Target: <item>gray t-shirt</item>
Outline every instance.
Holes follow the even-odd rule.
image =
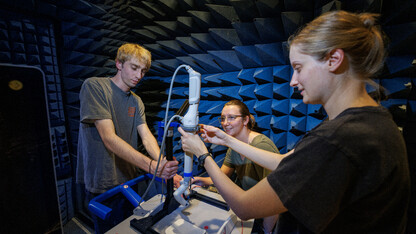
[[[100,78],[94,77],[86,80],[81,87],[80,96],[80,123],[78,143],[78,151],[77,170],[76,174],[78,183],[83,183],[88,191],[94,193],[102,193],[113,187],[132,179],[138,176],[138,168],[117,156],[106,148],[103,143],[93,121],[97,119],[110,119],[113,121],[116,134],[137,150],[138,138],[137,126],[145,123],[144,105],[140,97],[131,91],[125,92],[113,83],[110,78]]]
[[[240,154],[230,148],[227,151],[223,164],[231,168],[234,168],[237,176],[237,180],[236,182],[242,189],[247,190],[251,188],[261,180],[267,176],[271,171],[266,169],[247,158],[241,159]],[[255,137],[250,144],[255,147],[275,153],[279,153],[278,149],[272,141],[265,135],[262,134]]]

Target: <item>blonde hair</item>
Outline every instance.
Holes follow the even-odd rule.
[[[135,58],[146,65],[146,70],[149,70],[151,65],[151,54],[148,50],[141,46],[137,44],[129,43],[125,43],[127,44],[124,44],[118,49],[116,59],[114,60],[121,62],[122,64],[127,61],[133,58]]]
[[[335,49],[342,49],[348,59],[353,72],[362,80],[377,86],[375,82],[370,79],[382,68],[385,57],[385,50],[383,34],[379,26],[376,25],[376,18],[380,15],[371,13],[363,13],[357,14],[344,11],[332,11],[323,14],[308,24],[296,34],[289,38],[289,46],[296,45],[302,53],[310,55],[321,61],[325,60],[328,54]]]
[[[247,125],[248,129],[252,130],[255,126],[255,118],[250,112],[248,108],[244,103],[239,100],[235,99],[230,101],[223,105],[225,106],[223,107],[227,106],[234,105],[239,107],[240,111],[241,114],[243,118],[247,116],[249,116],[249,121]]]

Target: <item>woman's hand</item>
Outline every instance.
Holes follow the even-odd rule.
[[[208,153],[208,151],[204,143],[197,134],[191,134],[187,132],[186,132],[180,127],[178,127],[178,131],[182,134],[181,141],[182,139],[182,148],[185,152],[189,152],[193,154],[198,157],[206,153]]]
[[[201,124],[200,126],[201,130],[200,132],[202,133],[201,136],[205,142],[212,143],[214,144],[227,146],[228,140],[228,139],[230,136],[223,131],[218,128],[208,125],[203,125]]]

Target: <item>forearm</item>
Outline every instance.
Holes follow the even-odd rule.
[[[194,183],[200,186],[208,186],[212,184],[213,184],[213,182],[210,177],[195,177],[193,183]]]
[[[133,147],[116,135],[106,137],[103,141],[106,148],[115,154],[119,157],[136,166],[144,170],[144,171],[148,171],[149,170],[149,166],[152,160],[146,156],[135,149]]]
[[[258,183],[252,188],[246,191],[243,190],[233,182],[231,180],[228,176],[223,173],[211,157],[207,157],[204,166],[221,195],[237,216],[244,220],[254,218],[260,218],[278,214],[287,210],[283,205],[279,198],[265,178]]]
[[[160,149],[158,144],[156,140],[153,136],[143,139],[142,137],[142,142],[145,148],[148,153],[154,160],[158,160],[160,152]]]

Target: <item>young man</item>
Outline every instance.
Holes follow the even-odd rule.
[[[92,198],[114,187],[132,179],[140,175],[138,169],[154,174],[160,149],[146,122],[143,102],[140,97],[131,91],[139,82],[150,68],[151,62],[151,55],[149,51],[138,45],[129,43],[122,45],[118,50],[116,60],[117,74],[111,78],[101,78],[95,77],[87,79],[83,84],[80,93],[80,124],[78,144],[77,182],[85,185],[87,201]],[[178,162],[161,160],[156,176],[166,179],[172,178],[176,174]],[[146,150],[151,157],[150,158],[136,150],[138,145],[138,134]]]

